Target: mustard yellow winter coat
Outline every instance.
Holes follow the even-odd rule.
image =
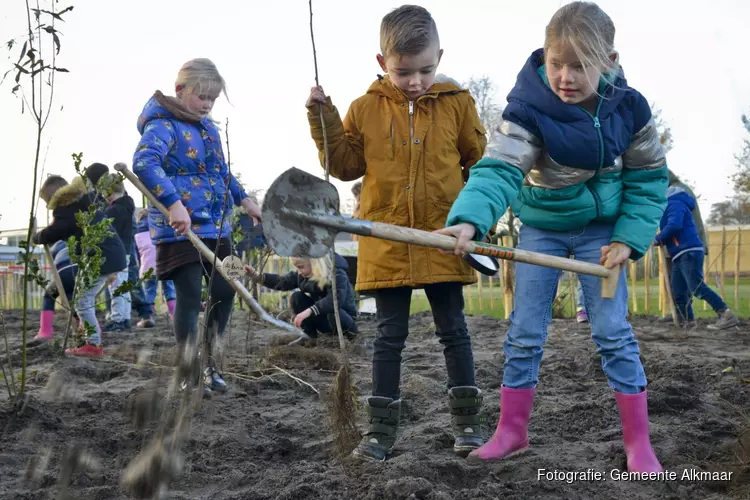
[[[330,175],[344,181],[352,181],[363,176],[359,218],[429,231],[444,227],[449,210],[468,177],[469,170],[483,155],[486,144],[485,132],[477,113],[474,100],[468,91],[460,88],[456,82],[438,75],[434,84],[426,94],[412,102],[385,76],[375,81],[364,95],[352,103],[343,122],[329,98],[324,110],[330,157]],[[475,283],[475,275],[470,266],[454,255],[444,255],[433,249],[361,236],[358,246],[357,291],[408,286],[417,288],[429,284],[444,282]],[[322,127],[319,112],[308,112],[312,136],[319,150],[321,165],[325,165]]]

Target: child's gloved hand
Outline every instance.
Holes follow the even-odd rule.
[[[326,105],[326,96],[321,86],[311,87],[311,92],[306,102],[306,107],[311,110],[317,111],[317,105]]]
[[[614,242],[609,245],[601,247],[601,254],[600,263],[606,267],[611,269],[627,261],[631,254],[632,250],[630,247],[623,243],[618,242]]]
[[[309,318],[312,314],[312,310],[308,308],[296,316],[294,320],[294,324],[297,328],[301,328],[301,326],[302,322]]]
[[[473,225],[465,223],[458,224],[434,231],[436,233],[455,237],[457,240],[454,253],[459,256],[463,255],[466,251],[466,245],[474,238],[476,231],[475,227]],[[450,254],[451,252],[442,250],[438,250],[444,254]]]

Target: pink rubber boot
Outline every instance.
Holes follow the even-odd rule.
[[[170,300],[168,301],[167,302],[167,306],[170,318],[173,322],[174,318],[174,314],[176,302],[175,300]]]
[[[647,402],[647,394],[645,390],[638,394],[626,394],[615,391],[615,396],[619,410],[622,426],[624,443],[627,460],[628,471],[646,473],[659,472],[663,470],[652,448],[649,437],[649,428]]]
[[[480,463],[490,461],[499,461],[527,451],[529,446],[528,433],[528,424],[533,406],[535,388],[527,389],[517,389],[509,388],[501,386],[500,416],[497,428],[489,441],[469,454],[467,461],[471,463]]]
[[[43,310],[40,315],[40,326],[39,330],[33,341],[48,341],[52,339],[54,334],[53,330],[54,314],[54,310]]]

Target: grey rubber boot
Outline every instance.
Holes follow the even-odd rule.
[[[372,396],[367,398],[366,409],[369,416],[369,426],[361,441],[352,453],[354,457],[372,461],[385,461],[387,457],[391,453],[396,440],[396,434],[399,422],[401,401],[383,397]]]
[[[479,414],[483,400],[482,392],[478,388],[470,386],[462,386],[449,389],[449,407],[451,416],[454,439],[454,453],[464,457],[484,444],[485,440],[483,435],[482,426],[483,421]]]

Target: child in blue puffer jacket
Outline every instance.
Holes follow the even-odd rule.
[[[704,252],[704,243],[700,238],[692,214],[697,202],[683,187],[673,186],[667,190],[668,204],[660,223],[660,231],[653,241],[656,246],[664,245],[672,261],[671,272],[671,289],[680,324],[690,326],[695,322],[691,299],[695,297],[705,300],[719,316],[718,321],[713,325],[709,325],[709,329],[725,329],[739,324],[738,318],[728,307],[724,300],[705,283],[703,274]]]
[[[462,253],[469,239],[481,240],[510,204],[521,221],[518,249],[604,264],[611,269],[624,263],[628,258],[639,259],[650,245],[666,203],[667,175],[666,160],[647,100],[626,82],[614,46],[615,27],[611,19],[595,3],[574,1],[557,10],[547,27],[544,48],[532,52],[510,93],[496,141],[488,147],[485,157],[472,167],[469,180],[452,207],[443,234],[457,236],[456,253]],[[542,355],[560,270],[518,262],[516,266],[515,306],[504,346],[505,360],[498,427],[490,441],[469,455],[471,461],[503,460],[529,448],[528,429]],[[624,265],[614,299],[600,297],[600,278],[580,274],[592,334],[620,412],[629,472],[657,472],[662,470],[649,439],[645,372],[639,356],[639,347],[628,320],[627,287]],[[529,185],[522,186],[525,176]]]
[[[198,315],[201,308],[201,281],[211,275],[212,263],[204,259],[185,234],[189,228],[222,260],[231,254],[231,217],[232,203],[243,206],[249,215],[259,221],[261,216],[260,208],[231,174],[225,160],[219,132],[210,115],[216,100],[225,89],[225,83],[214,63],[207,59],[194,59],[184,64],[178,73],[175,85],[176,97],[166,96],[158,90],[146,103],[138,120],[138,130],[142,137],[133,158],[133,170],[143,183],[169,211],[168,219],[152,206],[149,211],[151,238],[156,248],[156,275],[159,280],[173,280],[176,291],[174,328],[178,345],[184,353],[188,345],[194,346],[197,338]],[[232,308],[234,290],[219,273],[215,273],[210,292],[211,300],[207,306],[209,332],[215,327],[219,336],[223,336]],[[212,390],[223,392],[228,386],[212,365],[205,369],[205,392],[208,396]]]

